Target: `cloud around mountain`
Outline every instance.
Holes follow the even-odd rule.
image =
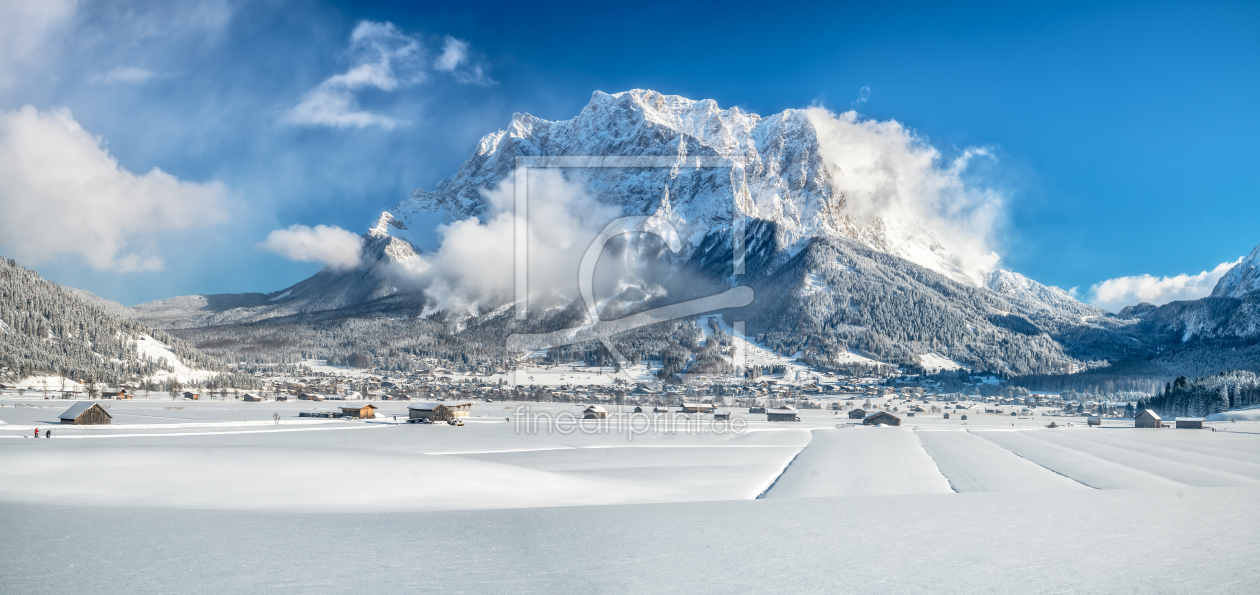
[[[1236,261],[1221,263],[1211,270],[1192,275],[1186,274],[1158,277],[1147,274],[1120,277],[1106,280],[1092,286],[1090,302],[1109,311],[1117,311],[1124,307],[1144,302],[1159,306],[1174,301],[1193,300],[1209,296],[1220,278],[1242,259]]]

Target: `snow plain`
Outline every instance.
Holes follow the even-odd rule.
[[[381,402],[378,420],[358,421],[297,418],[298,411],[331,404],[103,400],[116,425],[96,427],[49,426],[71,402],[4,395],[0,406],[0,531],[10,537],[0,541],[0,591],[128,591],[243,592],[274,588],[307,592],[414,591],[455,592],[835,592],[1248,592],[1260,574],[1252,562],[1260,550],[1260,423],[1210,423],[1219,430],[1138,430],[1109,419],[1103,427],[1044,428],[1045,419],[973,414],[965,422],[921,414],[898,427],[865,427],[830,411],[802,410],[800,423],[767,423],[761,415],[737,413],[739,433],[706,420],[672,424],[615,413],[610,421],[565,426],[553,420],[582,410],[573,404],[477,403],[464,427],[396,423],[407,402]],[[53,439],[28,439],[36,426],[55,430]]]

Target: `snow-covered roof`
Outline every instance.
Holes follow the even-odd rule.
[[[794,413],[798,411],[794,408],[789,406],[780,406],[782,407],[766,409],[766,413]]]
[[[60,415],[59,419],[65,419],[74,420],[82,413],[96,404],[97,403],[83,401],[77,402],[66,411]],[[106,415],[112,418],[106,411]]]
[[[1207,420],[1201,417],[1176,417],[1175,420],[1177,422],[1187,421],[1188,422],[1202,422]]]
[[[1138,415],[1148,414],[1158,421],[1163,419],[1153,410],[1148,408],[1141,411]]]

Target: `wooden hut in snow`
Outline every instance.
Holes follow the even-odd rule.
[[[111,424],[112,416],[105,411],[98,403],[93,403],[84,401],[76,403],[65,412],[60,415],[59,420],[61,424],[86,425],[107,425]]]
[[[583,419],[608,419],[608,411],[603,407],[599,405],[593,405],[586,408],[583,412]]]
[[[879,412],[866,417],[863,420],[863,425],[882,425],[899,426],[901,421],[898,417],[887,412]]]
[[[789,406],[783,406],[778,408],[770,408],[766,409],[767,421],[771,422],[786,421],[801,421],[797,414],[797,410]]]
[[[345,418],[373,419],[375,416],[375,406],[368,404],[363,405],[345,406],[339,408],[342,414]]]
[[[463,418],[469,416],[472,403],[468,402],[421,402],[413,404],[408,407],[408,423],[415,423],[419,421],[440,422],[450,421],[457,418]]]
[[[1135,428],[1158,428],[1162,427],[1162,418],[1151,409],[1143,409],[1135,418]]]
[[[862,409],[858,408],[853,410],[848,413],[848,419],[866,419],[867,413]]]
[[[1178,429],[1203,429],[1204,418],[1177,417],[1175,420],[1175,427]]]

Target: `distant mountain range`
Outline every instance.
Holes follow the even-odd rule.
[[[457,173],[431,190],[419,190],[379,218],[363,237],[362,265],[349,271],[326,269],[293,286],[272,293],[186,296],[135,306],[130,313],[141,321],[234,353],[261,339],[308,355],[361,350],[380,356],[408,352],[477,354],[472,360],[510,361],[502,342],[509,333],[572,323],[573,309],[555,308],[518,323],[496,302],[470,312],[442,312],[424,290],[399,281],[398,272],[427,257],[416,246],[432,242],[431,223],[489,216],[485,191],[510,181],[519,157],[566,156],[647,157],[670,166],[565,170],[601,204],[629,216],[658,215],[674,224],[683,240],[679,253],[664,252],[665,273],[609,296],[607,309],[623,301],[626,313],[746,284],[757,296],[749,307],[723,312],[729,320],[746,320],[748,336],[781,353],[801,353],[822,365],[846,349],[915,369],[923,361],[949,360],[967,367],[1009,374],[1051,374],[1103,368],[1152,375],[1211,373],[1208,368],[1260,362],[1255,356],[1260,332],[1260,246],[1222,278],[1210,298],[1161,306],[1139,305],[1113,315],[1009,270],[981,268],[952,254],[910,210],[885,209],[874,215],[858,213],[844,189],[845,177],[828,163],[816,124],[805,110],[789,110],[767,117],[651,91],[636,90],[615,94],[596,93],[577,118],[553,122],[518,113],[506,129],[487,135]],[[734,271],[733,219],[743,218],[745,272]],[[728,168],[697,168],[699,157],[729,161]],[[393,324],[399,336],[379,336]]]

